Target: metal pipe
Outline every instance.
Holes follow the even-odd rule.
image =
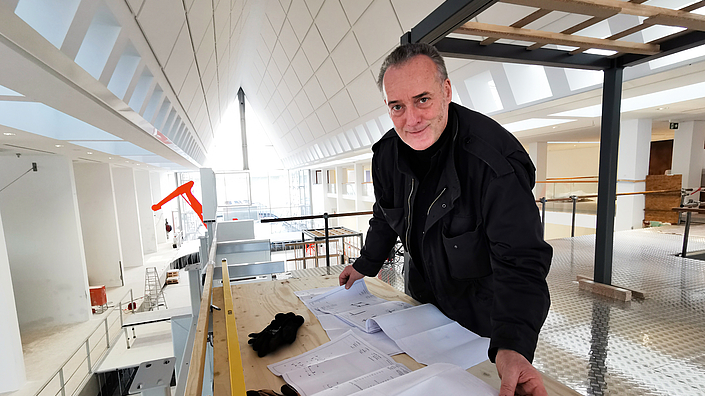
[[[245,110],[245,97],[244,92],[241,87],[238,92],[238,97],[240,113],[241,133],[242,144],[243,170],[249,170],[248,154],[247,145],[246,125]]]
[[[572,195],[570,197],[572,201],[572,218],[571,233],[571,237],[574,237],[575,235],[576,212],[577,200],[577,196],[573,195]]]
[[[326,262],[327,272],[329,276],[330,274],[330,262],[329,241],[329,217],[328,213],[324,213],[323,217],[324,219],[325,236],[326,258]]]
[[[107,315],[106,318],[104,320],[105,327],[106,337],[107,348],[109,349],[110,347],[109,327],[108,325],[107,317]]]
[[[542,214],[541,213],[542,225],[542,236],[545,240],[545,213],[546,199],[545,197],[541,197],[540,201],[542,206],[541,210]]]
[[[66,396],[65,385],[63,369],[63,366],[59,371],[59,375],[61,392],[62,396]]]
[[[687,251],[687,247],[689,234],[689,230],[691,222],[691,212],[689,211],[687,212],[686,213],[686,221],[684,233],[684,240],[683,244],[681,257],[686,257]]]

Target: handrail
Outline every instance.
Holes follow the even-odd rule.
[[[591,179],[598,178],[598,176],[577,176],[573,177],[547,177],[546,180],[561,180],[580,179],[586,179],[590,178]]]
[[[37,396],[55,379],[57,375],[60,377],[60,390],[62,395],[65,395],[65,386],[67,381],[63,381],[63,369],[76,355],[82,348],[86,348],[87,352],[86,352],[89,365],[88,375],[93,374],[93,365],[91,364],[90,353],[90,346],[88,343],[91,338],[102,325],[106,328],[106,339],[107,347],[105,352],[101,356],[109,351],[112,344],[119,336],[119,331],[113,339],[110,339],[109,332],[108,319],[115,309],[119,307],[120,309],[120,318],[122,318],[122,302],[129,294],[131,303],[134,303],[134,298],[132,289],[129,289],[118,301],[118,305],[113,306],[106,314],[104,318],[99,323],[71,354],[69,356],[60,367],[49,378],[34,395]]]
[[[578,180],[576,179],[592,178],[590,177],[579,177],[575,178],[565,178],[549,179],[541,181],[536,181],[535,184],[551,184],[574,183],[572,184],[579,183],[597,183],[599,180]],[[617,179],[617,182],[621,182],[642,183],[647,181],[644,179],[640,180],[630,179]]]
[[[225,316],[226,337],[227,343],[231,395],[245,396],[246,392],[243,367],[237,332],[237,324],[234,316],[234,312],[228,267],[226,259],[222,259],[222,275]]]
[[[214,266],[211,260],[206,267],[206,277],[202,294],[198,320],[196,330],[194,345],[190,360],[186,386],[185,393],[186,396],[200,396],[202,392],[207,343],[209,317],[212,293],[213,271]],[[216,250],[211,247],[211,251]]]
[[[363,211],[359,212],[351,212],[331,214],[315,215],[302,216],[294,217],[281,218],[263,219],[260,220],[261,223],[267,223],[289,221],[318,219],[330,218],[343,217],[365,215],[372,215],[374,211]]]
[[[652,190],[654,191],[629,192],[617,193],[616,196],[640,195],[657,194],[661,194],[677,192],[680,193],[681,190]],[[567,197],[565,198],[556,198],[548,199],[544,198],[535,200],[536,203],[547,202],[572,201],[572,197]],[[575,195],[576,199],[589,198],[595,198],[600,196],[597,194],[590,194],[588,195],[581,195],[579,196]]]

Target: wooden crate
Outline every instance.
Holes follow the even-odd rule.
[[[167,278],[174,277],[178,277],[179,275],[179,271],[177,270],[168,270],[167,273]]]
[[[670,193],[656,194],[649,194],[645,195],[645,221],[657,221],[675,224],[678,222],[678,213],[671,210],[671,209],[680,205],[680,192],[682,181],[682,175],[679,174],[675,175],[646,175],[645,191],[678,190]]]
[[[179,277],[177,276],[175,277],[168,277],[166,281],[166,284],[178,284],[179,282]]]

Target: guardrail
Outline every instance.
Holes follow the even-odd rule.
[[[59,368],[51,376],[34,395],[39,396],[55,396],[60,394],[62,396],[73,395],[82,388],[93,373],[100,361],[107,353],[119,338],[123,320],[123,302],[129,294],[131,303],[130,308],[134,314],[134,298],[132,288],[118,301],[118,304],[109,309],[105,316],[90,334],[81,343]],[[117,323],[117,330],[112,338],[111,331]],[[129,349],[129,340],[127,336],[127,329],[124,330]],[[116,309],[119,309],[119,315],[114,315]],[[104,332],[97,333],[102,326]],[[78,354],[83,350],[86,354]]]

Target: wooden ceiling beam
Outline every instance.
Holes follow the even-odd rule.
[[[521,28],[537,20],[551,12],[551,10],[540,9],[530,14],[518,21],[510,25],[512,27]],[[499,39],[493,38],[488,38],[479,43],[482,45],[488,45],[498,40]]]
[[[683,10],[676,10],[616,0],[501,0],[506,3],[527,6],[555,11],[560,11],[600,17],[608,17],[618,13],[639,16],[649,18],[643,23],[683,27],[695,30],[705,31],[705,16],[688,12]]]
[[[459,28],[455,30],[455,33],[504,39],[527,41],[544,44],[553,44],[580,47],[584,47],[617,51],[618,52],[639,54],[644,55],[656,55],[659,51],[659,46],[655,44],[647,44],[635,43],[579,36],[521,28],[517,28],[473,22],[467,22]]]

